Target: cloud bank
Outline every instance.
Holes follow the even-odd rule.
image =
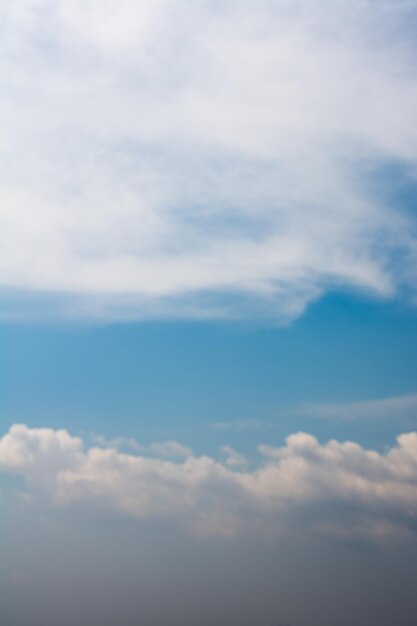
[[[2,84],[0,94],[2,129],[0,193],[2,243],[0,273],[6,316],[41,314],[122,318],[182,315],[196,317],[266,315],[285,320],[298,316],[309,302],[332,288],[355,288],[384,298],[405,292],[414,297],[416,249],[415,221],[396,198],[399,179],[414,185],[417,161],[415,33],[410,26],[417,11],[414,1],[299,1],[223,2],[190,3],[179,0],[112,1],[47,0],[5,1],[0,8]]]
[[[186,458],[176,462],[161,457],[126,454],[111,448],[84,447],[83,441],[63,430],[29,427],[16,423],[0,440],[0,468],[6,473],[23,477],[27,493],[54,507],[82,506],[113,514],[166,523],[200,535],[232,535],[244,532],[318,534],[335,537],[383,540],[388,537],[414,534],[417,530],[417,432],[399,435],[396,444],[384,454],[364,449],[356,443],[331,441],[321,445],[311,434],[299,433],[289,436],[283,447],[259,446],[263,460],[249,470],[244,457],[231,448],[222,448],[227,457],[224,463],[209,456],[196,456],[189,452]]]

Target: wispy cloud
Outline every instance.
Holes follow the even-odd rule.
[[[113,448],[84,448],[83,441],[65,431],[14,425],[0,440],[0,467],[5,472],[22,476],[30,493],[42,497],[57,507],[80,506],[96,507],[133,518],[164,521],[199,534],[232,534],[248,531],[322,533],[343,537],[354,536],[380,539],[386,536],[415,533],[417,509],[417,432],[398,436],[396,445],[384,454],[365,449],[356,443],[332,441],[322,445],[311,435],[300,433],[289,436],[282,447],[259,446],[265,461],[251,471],[243,469],[243,458],[233,449],[227,447],[222,450],[228,455],[225,464],[209,456],[192,456],[177,462],[119,452]]]
[[[248,462],[245,456],[230,446],[228,445],[224,445],[221,447],[221,451],[225,456],[225,464],[230,467],[239,468],[244,468],[247,466]]]
[[[144,451],[144,446],[140,445],[134,438],[130,437],[124,437],[120,436],[116,437],[107,437],[101,434],[90,434],[86,436],[97,446],[105,448],[112,448],[117,450],[122,449],[128,449],[136,451]]]
[[[149,445],[149,452],[154,455],[158,457],[175,458],[185,458],[192,457],[193,453],[192,449],[181,444],[177,441],[173,440],[167,441],[155,442]]]
[[[380,399],[357,402],[335,403],[316,403],[306,404],[296,408],[291,411],[293,415],[332,420],[367,420],[392,419],[399,420],[407,418],[417,418],[417,394],[413,393],[404,395]]]
[[[1,230],[1,275],[6,313],[17,315],[55,311],[57,315],[108,317],[139,317],[182,315],[197,317],[267,315],[288,320],[300,314],[308,303],[333,286],[361,289],[384,297],[414,289],[416,244],[412,216],[402,213],[392,195],[387,167],[394,164],[413,180],[417,162],[415,33],[408,27],[416,10],[415,3],[393,1],[369,2],[298,1],[223,2],[188,3],[182,0],[109,1],[38,0],[22,3],[6,0],[0,7],[1,47],[2,172],[0,182]],[[377,181],[383,168],[383,184]]]
[[[234,431],[238,432],[243,431],[258,429],[266,424],[261,420],[255,419],[237,419],[239,420],[222,421],[216,422],[211,425],[213,429],[227,431]]]
[[[186,458],[193,455],[191,448],[185,446],[174,440],[158,441],[153,442],[148,445],[139,444],[135,438],[119,436],[117,437],[107,437],[101,434],[87,434],[87,440],[90,440],[96,447],[119,450],[128,450],[142,453],[142,454],[165,458]]]

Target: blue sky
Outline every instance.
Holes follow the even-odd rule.
[[[186,0],[5,0],[0,7],[0,210],[1,468],[4,551],[0,572],[0,615],[6,626],[137,626],[287,625],[294,626],[416,626],[414,586],[417,558],[417,143],[416,2],[412,0],[236,0],[193,2]]]
[[[303,317],[284,328],[261,322],[152,322],[103,325],[79,324],[6,324],[2,329],[4,373],[2,379],[2,411],[9,423],[22,421],[32,426],[69,427],[77,433],[94,433],[114,437],[122,434],[142,440],[176,438],[203,452],[210,452],[226,438],[247,448],[262,439],[280,442],[295,429],[312,430],[320,438],[351,438],[366,445],[388,443],[401,429],[413,427],[415,411],[398,415],[394,407],[389,415],[345,418],[308,415],[303,415],[303,406],[313,404],[348,404],[406,396],[417,391],[417,317],[413,307],[360,298],[347,294],[333,294],[314,304]]]

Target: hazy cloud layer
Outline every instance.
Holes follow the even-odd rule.
[[[398,437],[396,445],[384,454],[365,449],[355,443],[332,440],[323,445],[310,435],[303,433],[291,434],[283,447],[259,446],[263,459],[255,469],[247,470],[244,458],[228,446],[221,451],[228,456],[224,463],[207,456],[191,456],[176,462],[157,457],[121,453],[113,448],[84,448],[82,440],[62,430],[28,428],[24,425],[13,425],[0,441],[0,467],[5,472],[23,477],[28,493],[56,507],[84,506],[145,520],[163,521],[199,534],[232,534],[251,531],[264,532],[324,533],[328,535],[381,539],[387,536],[406,535],[417,531],[417,432],[405,434]]]
[[[0,91],[2,129],[0,193],[1,219],[1,284],[7,297],[5,315],[46,314],[130,317],[163,315],[218,316],[265,314],[286,319],[298,315],[308,302],[334,286],[361,289],[384,297],[412,289],[415,282],[416,241],[414,218],[401,211],[395,196],[398,175],[415,181],[417,158],[415,32],[410,28],[417,11],[415,2],[317,1],[204,2],[191,4],[180,0],[112,1],[43,0],[5,1],[0,7],[2,85]]]

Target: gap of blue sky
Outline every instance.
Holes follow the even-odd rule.
[[[410,396],[417,392],[417,318],[413,308],[374,302],[340,294],[324,299],[312,306],[302,318],[284,328],[257,323],[181,322],[156,322],[103,325],[31,324],[3,325],[2,334],[4,372],[2,378],[2,411],[8,424],[15,422],[56,427],[70,426],[78,433],[92,433],[115,437],[122,435],[144,440],[176,438],[202,452],[212,451],[226,439],[247,447],[266,439],[281,443],[286,435],[299,429],[312,431],[321,437],[352,438],[364,444],[377,445],[392,440],[401,429],[415,427],[415,410],[393,406],[373,419],[371,409],[359,419],[340,416],[337,407],[331,415],[332,406],[350,404]],[[310,406],[329,405],[323,416]]]

